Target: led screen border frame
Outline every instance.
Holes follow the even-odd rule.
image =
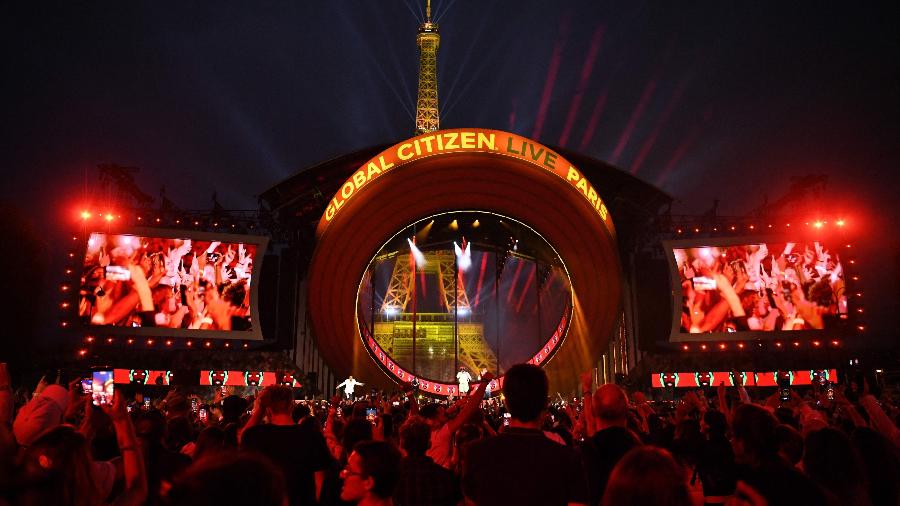
[[[529,230],[546,244],[556,256],[569,284],[567,304],[562,316],[556,325],[555,330],[531,356],[526,363],[546,367],[562,347],[568,334],[573,317],[575,297],[571,274],[566,263],[554,245],[543,235],[530,225],[519,219],[490,210],[474,208],[442,211],[415,220],[398,231],[385,240],[372,256],[358,283],[354,305],[356,317],[356,334],[374,363],[392,380],[406,381],[404,376],[426,383],[426,387],[421,389],[426,393],[447,396],[455,395],[456,384],[412,374],[400,365],[378,345],[373,336],[374,329],[367,328],[363,316],[359,314],[359,296],[366,273],[381,251],[408,228],[422,222],[441,216],[460,213],[478,213],[491,215],[501,220],[505,219],[513,221]],[[501,374],[491,384],[491,392],[501,389],[506,374]]]
[[[662,241],[662,245],[669,267],[670,296],[672,321],[668,343],[728,342],[743,341],[761,341],[802,340],[843,338],[853,333],[850,321],[836,329],[777,331],[747,331],[694,334],[680,332],[680,316],[681,298],[680,281],[673,253],[673,249],[732,246],[762,243],[800,241],[817,241],[825,243],[833,242],[830,237],[818,237],[813,234],[798,230],[797,234],[779,233],[720,237],[679,239]],[[845,277],[848,291],[852,288]]]
[[[263,341],[258,300],[262,269],[262,264],[269,242],[269,236],[193,231],[187,231],[180,229],[161,229],[145,227],[125,227],[105,230],[87,229],[80,253],[78,267],[83,270],[84,256],[87,249],[87,241],[92,234],[121,235],[130,235],[149,238],[184,239],[250,244],[256,246],[256,254],[251,275],[254,281],[250,289],[250,312],[253,324],[252,329],[248,331],[226,331],[148,327],[125,327],[109,325],[93,325],[81,323],[81,318],[76,319],[78,327],[84,334],[99,334],[121,336],[150,337],[164,337],[198,339]],[[74,296],[75,307],[80,301],[77,289]]]

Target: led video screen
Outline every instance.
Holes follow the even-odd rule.
[[[704,334],[717,334],[716,338],[731,334],[792,332],[797,331],[832,331],[844,328],[848,313],[844,271],[839,254],[832,245],[816,241],[794,242],[733,241],[725,243],[690,245],[686,247],[668,246],[672,270],[674,306],[672,341],[696,340]]]
[[[254,274],[265,247],[265,239],[255,236],[217,235],[177,232],[170,234],[155,230],[137,233],[110,234],[95,232],[88,236],[82,271],[78,310],[79,318],[85,327],[141,335],[192,336],[261,339],[255,298],[256,286]]]

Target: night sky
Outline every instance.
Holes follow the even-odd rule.
[[[439,86],[442,127],[482,127],[506,130],[613,163],[675,196],[674,212],[701,213],[718,197],[722,214],[740,215],[785,195],[791,176],[825,173],[829,177],[826,215],[845,215],[862,248],[876,299],[867,301],[877,314],[897,309],[898,252],[897,164],[900,159],[897,17],[873,3],[639,2],[435,0],[434,13],[440,27]],[[307,166],[357,149],[412,136],[417,70],[416,28],[424,16],[424,6],[408,1],[183,2],[26,2],[4,9],[4,132],[2,201],[46,229],[49,245],[69,226],[83,200],[85,184],[96,182],[96,164],[109,163],[140,167],[139,185],[154,197],[165,184],[168,197],[184,209],[210,208],[213,190],[227,209],[254,209],[259,193]],[[893,317],[882,330],[893,333],[898,329]]]

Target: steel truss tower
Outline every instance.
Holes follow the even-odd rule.
[[[418,28],[417,43],[420,51],[417,100],[416,109],[416,135],[440,129],[438,106],[437,75],[437,53],[440,42],[440,37],[438,31],[438,25],[431,20],[431,0],[427,0],[425,22]]]

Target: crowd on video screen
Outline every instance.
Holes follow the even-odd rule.
[[[682,297],[680,327],[681,333],[698,333],[752,331],[776,331],[833,329],[848,317],[844,275],[839,256],[818,242],[796,243],[791,242],[710,247],[698,247],[673,250],[680,281]]]
[[[79,314],[85,324],[133,327],[154,327],[230,331],[252,331],[250,311],[250,286],[256,245],[233,243],[92,233],[88,241],[81,280]]]

